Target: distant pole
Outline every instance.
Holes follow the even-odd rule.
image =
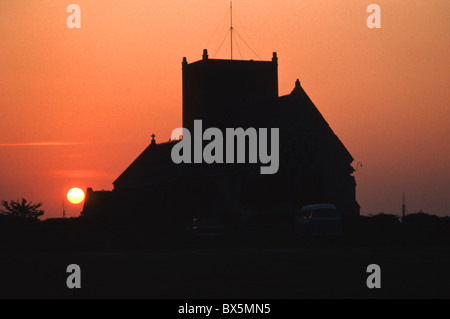
[[[63,197],[62,201],[63,215],[63,219],[67,218],[66,217],[66,206],[67,208],[65,197]]]
[[[406,215],[406,202],[405,195],[403,192],[402,197],[402,223]]]
[[[232,1],[230,1],[230,17],[231,21],[230,28],[231,47],[231,61],[233,58],[233,26],[232,9]]]

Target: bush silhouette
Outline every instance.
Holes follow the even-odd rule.
[[[4,215],[18,218],[37,219],[41,216],[44,215],[44,211],[40,209],[43,203],[33,204],[32,202],[28,202],[24,197],[20,200],[14,201],[12,200],[9,202],[2,200],[1,204],[4,208],[4,210],[0,210],[0,212]]]

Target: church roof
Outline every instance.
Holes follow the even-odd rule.
[[[330,155],[340,158],[349,165],[354,159],[330,127],[319,111],[301,86],[298,80],[292,93],[278,98],[272,108],[261,108],[262,112],[258,117],[258,127],[280,127],[280,139],[289,134],[297,135],[302,134],[310,138],[314,137],[314,142],[323,146]],[[253,169],[255,165],[235,164],[175,164],[171,158],[171,149],[179,140],[158,144],[154,140],[113,183],[115,188],[142,187],[173,182],[179,179],[196,176],[212,176]],[[283,140],[280,140],[280,147],[283,147]],[[237,116],[235,113],[229,116]]]
[[[116,189],[120,189],[136,187],[150,187],[156,185],[169,184],[187,178],[206,176],[212,177],[254,169],[255,165],[247,166],[244,164],[227,164],[185,163],[175,164],[172,160],[171,155],[172,147],[180,140],[176,140],[159,144],[152,142],[131,164],[113,183]]]

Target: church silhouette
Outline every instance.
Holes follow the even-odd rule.
[[[260,165],[240,163],[230,164],[175,164],[171,158],[171,149],[179,140],[157,143],[154,134],[150,144],[113,183],[113,191],[94,191],[88,188],[82,214],[87,218],[120,223],[139,220],[161,225],[184,225],[195,217],[210,216],[220,219],[226,223],[245,228],[263,219],[272,223],[281,220],[304,205],[320,203],[334,204],[343,216],[359,216],[359,206],[355,198],[355,182],[352,156],[335,134],[297,80],[291,93],[284,96],[278,95],[278,56],[274,53],[271,61],[209,59],[207,50],[204,50],[202,59],[188,64],[186,58],[182,59],[183,127],[192,132],[194,120],[202,120],[203,129],[214,127],[224,130],[228,128],[279,128],[279,171],[272,175],[260,175]]]

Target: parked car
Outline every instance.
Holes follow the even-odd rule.
[[[223,237],[225,233],[224,232],[224,228],[221,223],[219,219],[212,217],[197,217],[199,218],[194,218],[192,224],[189,226],[187,228],[188,233],[194,237],[200,238],[207,237]]]
[[[295,233],[299,236],[338,236],[342,235],[342,220],[340,214],[334,205],[328,204],[316,204],[312,205],[308,205],[301,208],[295,215]]]

